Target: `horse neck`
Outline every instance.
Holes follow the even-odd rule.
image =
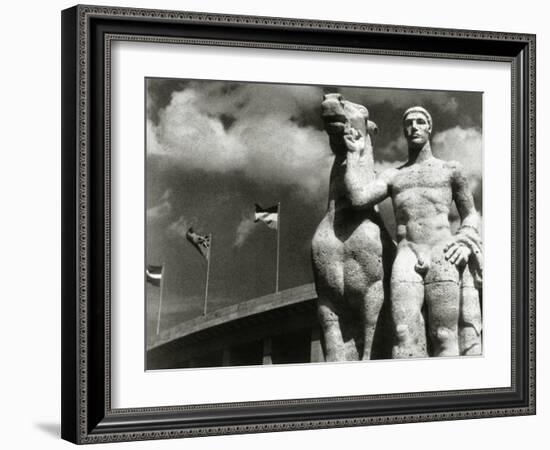
[[[331,170],[329,196],[329,209],[336,207],[338,202],[345,204],[353,190],[358,189],[362,189],[365,185],[374,181],[375,177],[373,153],[373,149],[371,145],[367,145],[362,152],[348,152],[342,156],[336,156]]]
[[[346,155],[346,175],[359,176],[366,182],[372,182],[375,178],[373,148],[371,144],[367,144],[362,152],[348,153]]]

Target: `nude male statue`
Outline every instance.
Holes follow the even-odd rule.
[[[391,309],[395,335],[392,358],[402,358],[432,356],[452,356],[481,353],[481,316],[478,293],[473,285],[481,281],[481,241],[478,230],[479,220],[463,169],[459,163],[440,160],[433,156],[430,143],[432,119],[428,111],[418,106],[407,109],[403,117],[404,134],[408,145],[408,161],[398,169],[390,169],[381,174],[375,182],[363,185],[363,189],[352,199],[353,207],[359,209],[368,208],[388,197],[392,198],[396,218],[397,254],[393,265],[390,286]],[[454,199],[462,223],[456,234],[452,235],[449,212]],[[427,313],[427,327],[422,312],[425,302]]]

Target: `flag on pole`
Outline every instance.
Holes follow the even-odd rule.
[[[279,267],[280,245],[280,205],[280,201],[278,204],[268,208],[263,208],[259,205],[255,203],[255,222],[262,222],[268,227],[277,231],[277,239],[276,262],[276,269],[275,290],[276,294],[279,290]]]
[[[186,236],[187,240],[197,249],[204,258],[208,261],[210,256],[210,252],[211,236],[209,235],[202,235],[195,232],[191,226],[187,231]]]
[[[158,266],[148,265],[146,269],[146,281],[150,283],[155,286],[160,287],[163,275],[163,266]]]
[[[259,205],[255,203],[255,222],[262,222],[268,227],[272,229],[277,230],[278,226],[279,205],[275,205],[271,207],[267,208],[263,208]]]
[[[165,265],[164,264],[160,266],[147,265],[146,270],[146,281],[157,287],[160,287],[159,300],[159,304],[157,316],[157,325],[156,330],[157,336],[160,331],[160,325],[162,306],[164,286],[164,269]]]
[[[206,260],[207,263],[206,266],[205,290],[203,316],[207,314],[208,287],[209,285],[210,261],[210,256],[212,240],[212,234],[206,235],[202,235],[194,231],[192,227],[190,227],[187,232],[186,235],[187,240],[195,247]]]

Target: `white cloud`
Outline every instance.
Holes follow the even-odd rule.
[[[158,205],[152,207],[147,210],[147,217],[148,221],[153,221],[161,219],[167,216],[171,213],[172,209],[170,202],[166,201]]]
[[[253,231],[256,225],[252,217],[252,212],[248,216],[243,216],[241,221],[237,227],[236,232],[236,237],[233,245],[238,248],[242,246],[247,238]]]
[[[161,201],[166,201],[170,199],[172,195],[172,189],[167,189],[162,195],[160,198]]]
[[[186,234],[188,230],[191,225],[189,221],[182,215],[175,221],[170,224],[168,228],[168,232],[170,236],[186,239]]]
[[[172,194],[172,190],[168,189],[163,194],[160,199],[160,203],[151,207],[147,209],[146,216],[148,221],[156,221],[166,217],[172,212],[172,205],[170,202],[170,198]]]
[[[189,169],[195,169],[218,173],[238,171],[254,181],[292,186],[305,196],[318,195],[325,192],[332,159],[326,134],[311,127],[302,127],[292,120],[301,110],[319,108],[323,93],[317,87],[285,87],[258,85],[248,85],[220,96],[216,89],[221,89],[219,82],[200,89],[192,86],[183,91],[173,93],[170,104],[160,112],[158,126],[148,120],[147,129],[147,147],[149,154],[159,154],[169,158],[171,163]],[[231,116],[233,122],[229,128],[224,127],[221,115]]]
[[[439,158],[446,160],[454,160],[460,162],[464,168],[467,176],[472,177],[480,178],[482,173],[482,136],[480,131],[475,128],[469,128],[465,129],[458,126],[435,134],[432,140],[432,147],[434,155]]]

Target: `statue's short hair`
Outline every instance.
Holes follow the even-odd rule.
[[[412,107],[407,109],[403,115],[402,119],[404,123],[406,116],[413,112],[417,112],[423,114],[426,118],[429,124],[430,128],[433,128],[433,123],[432,118],[429,112],[424,108],[420,106],[414,106]]]

